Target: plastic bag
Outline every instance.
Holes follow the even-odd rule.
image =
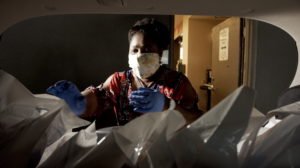
[[[241,87],[224,100],[218,105],[186,128],[176,133],[176,131],[185,124],[185,120],[179,112],[171,109],[161,113],[154,113],[146,114],[132,121],[123,127],[115,131],[113,130],[100,144],[96,146],[77,162],[73,167],[123,167],[121,166],[149,168],[156,167],[197,167],[201,166],[216,167],[238,167],[237,148],[237,144],[243,135],[247,127],[250,115],[252,111],[254,99],[254,91],[247,87]]]
[[[146,158],[143,159],[141,164],[140,165],[141,168],[160,168],[158,167],[165,168],[172,168],[176,167],[176,165],[175,158],[167,140],[166,135],[166,130],[168,129],[164,129],[164,131],[160,134],[152,145],[146,152]]]
[[[278,109],[274,110],[265,115],[269,118],[273,118],[273,116],[280,114],[292,114],[289,115],[269,130],[255,139],[256,142],[253,146],[249,159],[247,163],[247,167],[283,167],[300,167],[300,121],[300,102],[297,102]]]
[[[34,96],[14,78],[0,70],[0,167],[35,167],[43,154],[39,167],[139,167],[143,168],[166,167],[275,167],[299,167],[300,145],[300,102],[272,111],[265,116],[253,108],[254,96],[254,90],[244,86],[238,89],[203,116],[182,130],[178,131],[185,123],[183,116],[177,110],[169,110],[159,113],[151,113],[143,115],[122,127],[109,128],[96,132],[92,124],[88,129],[75,133],[70,133],[71,128],[86,125],[90,123],[80,119],[72,113],[64,101],[47,95]],[[275,122],[268,128],[261,127],[264,123],[278,114],[291,114],[279,123]]]
[[[253,108],[251,114],[247,127],[245,131],[238,144],[237,143],[238,153],[239,153],[241,149],[243,144],[245,141],[250,135],[257,127],[260,127],[259,123],[260,125],[263,119],[264,121],[265,115],[260,112],[255,108]],[[264,129],[263,127],[263,131],[265,131],[268,129]],[[263,133],[262,131],[261,133]],[[258,134],[260,134],[259,132]]]
[[[47,151],[45,151],[42,159],[43,159],[40,163],[38,167],[40,168],[63,167],[72,167],[73,163],[83,156],[85,154],[92,148],[96,145],[97,141],[97,136],[95,130],[95,121],[94,123],[84,130],[81,130],[81,131],[77,133],[67,134],[67,137],[65,137],[56,142],[52,145],[45,150]],[[44,156],[46,158],[48,159],[44,159]],[[66,141],[64,140],[69,139]]]
[[[239,88],[204,115],[189,126],[172,137],[169,142],[171,148],[175,157],[177,167],[230,167],[238,167],[237,149],[237,145],[245,131],[247,127],[249,118],[253,107],[254,97],[254,90],[244,86]]]
[[[71,131],[72,127],[78,127],[88,125],[90,122],[80,119],[72,112],[64,101],[56,98],[43,98],[43,96],[35,96],[28,91],[20,82],[10,75],[1,70],[0,71],[0,167],[35,167],[39,161],[45,148],[50,145],[66,133]]]
[[[125,166],[130,167],[139,166],[146,157],[146,152],[160,136],[165,130],[164,138],[165,138],[171,135],[185,124],[185,121],[183,117],[178,111],[172,110],[167,110],[159,113],[149,113],[142,116],[133,120],[124,126],[116,130],[112,130],[112,132],[100,143],[74,164],[74,167],[120,167]]]

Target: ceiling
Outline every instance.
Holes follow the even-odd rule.
[[[300,0],[217,0],[139,0],[127,0],[128,2],[127,6],[123,7],[102,6],[95,0],[50,0],[0,0],[0,33],[4,32],[7,28],[16,23],[23,20],[35,17],[47,15],[66,14],[89,14],[93,13],[110,14],[141,14],[192,15],[223,16],[232,17],[230,16],[250,18],[270,23],[283,29],[293,37],[297,43],[298,48],[299,47],[300,35]],[[295,79],[291,85],[300,84],[300,79]],[[300,69],[299,67],[295,76],[300,76]]]
[[[199,19],[197,20],[203,19],[207,20],[208,19],[220,20],[224,20],[230,17],[218,16],[213,16],[197,15],[193,15],[189,18],[194,19]],[[185,15],[175,15],[174,20],[174,25],[175,29],[183,20],[183,16]]]

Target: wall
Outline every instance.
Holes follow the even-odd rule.
[[[189,62],[188,61],[189,45],[189,21],[191,16],[189,15],[184,15],[183,18],[183,46],[182,44],[183,48],[183,55],[182,64],[186,66],[184,67],[187,68]],[[188,76],[188,72],[186,68],[185,71],[184,70],[186,76]]]
[[[255,106],[258,110],[264,113],[276,108],[277,101],[278,97],[284,90],[288,89],[294,79],[297,68],[298,58],[296,44],[292,37],[284,31],[277,27],[263,22],[257,22],[257,32],[256,55],[257,53],[255,72],[256,70],[255,87],[256,93]],[[183,16],[183,41],[184,55],[183,62],[186,66],[186,76],[188,77],[199,96],[199,101],[198,105],[199,109],[206,111],[207,97],[206,92],[199,89],[202,84],[202,80],[206,80],[206,69],[211,68],[211,29],[216,25],[223,21],[221,20],[215,20],[203,19],[194,19],[190,16]]]
[[[9,28],[3,33],[2,40],[0,44],[0,64],[2,69],[14,76],[29,89],[32,93],[45,93],[45,90],[59,80],[69,80],[75,83],[80,90],[83,90],[90,85],[97,86],[106,80],[112,73],[129,69],[128,64],[128,50],[129,46],[127,38],[127,34],[129,30],[136,21],[147,17],[154,18],[168,26],[169,30],[173,31],[174,23],[173,16],[163,15],[164,16],[154,15],[123,15],[86,14],[82,15],[63,15],[47,16],[29,19],[18,23]],[[171,40],[171,56],[173,51],[173,40]],[[170,38],[173,39],[173,33]]]
[[[175,27],[174,34],[174,40],[180,36],[183,32],[183,22],[182,22],[177,26]]]
[[[181,24],[183,20],[183,16],[185,15],[175,15],[174,18],[174,26],[176,29],[176,27],[180,25],[178,24]]]
[[[198,94],[199,98],[198,108],[206,112],[207,106],[207,95],[206,91],[200,90],[200,86],[204,83],[201,81],[206,80],[206,70],[211,69],[212,53],[212,28],[224,20],[202,19],[193,19],[189,16],[184,16],[183,21],[183,46],[184,54],[183,63],[186,64],[186,75],[189,79],[192,85]]]
[[[257,44],[256,67],[255,90],[257,91],[255,103],[255,107],[261,112],[266,113],[271,110],[276,108],[277,100],[278,96],[285,90],[289,88],[294,78],[297,69],[298,57],[296,43],[291,36],[284,31],[279,28],[269,24],[262,22],[258,21],[257,26]]]
[[[180,45],[177,39],[176,41],[175,39],[174,44],[174,50],[173,54],[174,52],[173,59],[174,57],[173,62],[173,70],[176,70],[177,61],[179,60],[180,56]]]

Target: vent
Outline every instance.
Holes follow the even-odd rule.
[[[124,7],[128,5],[128,0],[97,0],[97,2],[101,5],[105,6],[120,7]]]

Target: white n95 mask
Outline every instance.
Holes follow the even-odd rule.
[[[133,71],[138,78],[144,79],[152,75],[159,69],[160,65],[160,58],[158,54],[156,53],[145,53],[141,54],[133,55],[129,54],[129,68],[130,66],[133,70]]]

